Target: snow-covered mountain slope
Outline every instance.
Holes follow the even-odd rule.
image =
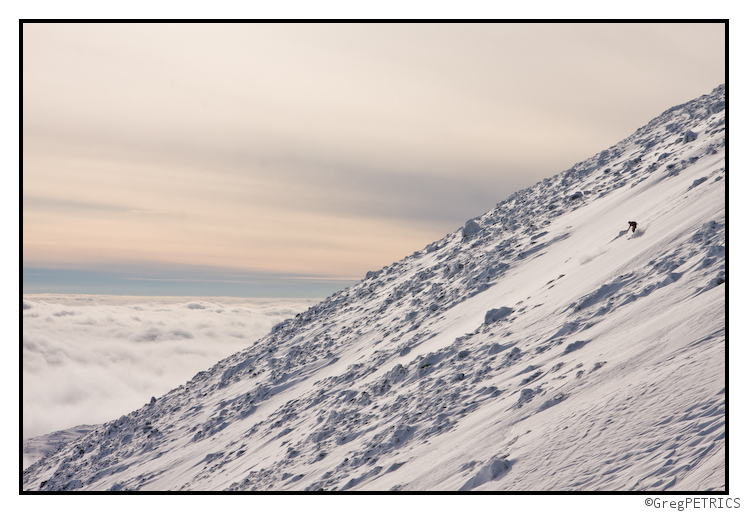
[[[23,490],[605,490],[724,490],[725,486],[725,90],[722,85],[710,94],[669,110],[625,140],[566,171],[517,193],[455,232],[278,325],[266,337],[136,411],[99,426],[23,471]],[[629,220],[639,222],[635,234],[625,231]]]
[[[78,439],[96,427],[95,425],[81,425],[68,429],[54,432],[41,436],[28,438],[23,441],[23,467],[25,468],[47,455],[53,453],[59,448],[72,440]]]

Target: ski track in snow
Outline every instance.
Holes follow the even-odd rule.
[[[519,192],[451,234],[278,325],[264,338],[134,412],[97,426],[24,470],[23,490],[387,490],[725,490],[725,234],[724,85],[707,95],[669,110],[625,140],[566,171]],[[621,230],[630,219],[640,224],[635,234]]]

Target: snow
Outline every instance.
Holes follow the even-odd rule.
[[[165,394],[120,418],[97,426],[24,470],[23,490],[437,491],[625,491],[725,491],[725,180],[724,85],[707,95],[670,109],[625,140],[562,173],[515,194],[457,231],[279,324],[264,337]],[[625,230],[629,219],[639,222],[635,235]]]

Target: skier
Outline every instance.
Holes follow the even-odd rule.
[[[638,224],[634,221],[629,221],[628,224],[629,224],[629,228],[632,228],[632,233],[634,233],[636,229],[637,225]],[[628,232],[628,227],[627,230],[626,232]]]

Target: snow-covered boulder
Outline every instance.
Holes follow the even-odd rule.
[[[482,230],[481,226],[474,220],[469,220],[465,225],[462,231],[463,237],[468,237],[476,234]]]
[[[491,309],[486,313],[484,323],[489,324],[500,320],[505,318],[510,315],[513,311],[513,309],[508,307],[501,307],[497,309]]]
[[[584,197],[584,193],[581,191],[575,191],[569,198],[570,199],[568,200],[573,201],[585,198]]]

